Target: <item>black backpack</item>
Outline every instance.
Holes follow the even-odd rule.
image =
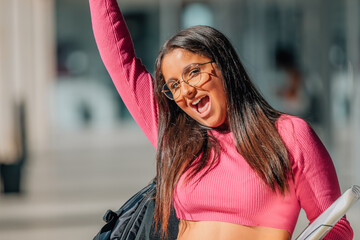
[[[156,232],[153,222],[153,216],[155,205],[156,181],[154,181],[135,194],[122,206],[116,212],[109,210],[106,212],[103,218],[106,223],[101,229],[99,233],[95,236],[93,240],[162,240],[161,235],[159,232],[160,227],[159,225]],[[168,228],[168,236],[167,240],[172,240],[177,238],[179,221],[176,217],[175,211],[173,208],[170,216]]]

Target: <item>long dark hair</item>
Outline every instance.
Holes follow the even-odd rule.
[[[166,235],[174,189],[180,177],[186,170],[190,171],[189,177],[193,178],[198,172],[206,167],[210,169],[215,163],[219,152],[218,143],[209,131],[183,112],[174,101],[167,99],[161,91],[164,83],[161,67],[164,56],[173,50],[179,48],[207,57],[215,62],[222,75],[224,89],[226,93],[228,130],[233,133],[237,151],[242,155],[253,169],[273,191],[279,190],[283,195],[288,189],[287,181],[292,172],[287,151],[277,130],[275,124],[281,113],[272,108],[261,95],[252,83],[232,45],[224,35],[215,29],[207,26],[196,26],[178,32],[163,45],[156,60],[155,69],[154,90],[159,108],[157,159],[157,190],[155,210],[155,222],[161,222],[161,230]],[[214,157],[210,159],[211,150],[215,151]],[[193,163],[198,157],[200,160]]]

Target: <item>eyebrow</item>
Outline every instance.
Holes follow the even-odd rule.
[[[170,78],[167,80],[164,78],[165,83],[172,81],[175,81],[180,80],[175,78]]]
[[[195,63],[191,63],[184,67],[181,73],[181,77],[180,78],[170,77],[167,81],[164,77],[164,74],[163,77],[166,84],[167,82],[172,80],[176,81],[182,78],[182,73],[183,75],[184,70],[188,68],[192,65],[201,64],[197,62],[193,62]]]

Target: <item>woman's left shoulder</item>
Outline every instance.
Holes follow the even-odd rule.
[[[293,115],[283,114],[281,115],[280,115],[276,122],[277,127],[283,128],[284,127],[289,127],[289,126],[298,128],[299,127],[308,127],[309,125],[305,120],[299,117]]]
[[[309,123],[302,118],[290,115],[281,115],[276,123],[277,129],[285,145],[290,152],[298,154],[303,154],[308,153],[312,155],[317,154],[322,156],[327,155],[327,151],[325,147],[320,139]]]
[[[300,135],[301,136],[313,135],[315,134],[309,123],[307,122],[303,119],[299,117],[291,115],[283,114],[277,119],[276,123],[276,127],[281,137],[286,138],[292,137],[293,138]]]

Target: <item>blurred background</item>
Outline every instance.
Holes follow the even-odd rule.
[[[117,209],[127,199],[155,176],[155,151],[134,122],[121,101],[98,54],[92,31],[88,2],[84,0],[0,0],[0,170],[1,186],[0,207],[0,240],[25,239],[92,239],[102,225],[102,216],[108,208]],[[359,0],[179,0],[121,0],[120,5],[132,36],[137,54],[152,74],[157,53],[162,43],[179,29],[198,24],[204,24],[216,27],[230,38],[251,77],[268,101],[277,109],[303,117],[313,126],[332,156],[337,171],[342,193],[353,184],[360,185],[360,6]],[[356,204],[349,212],[348,217],[355,233],[354,239],[360,239],[360,203]],[[306,217],[302,211],[293,237],[297,236],[307,223]]]

